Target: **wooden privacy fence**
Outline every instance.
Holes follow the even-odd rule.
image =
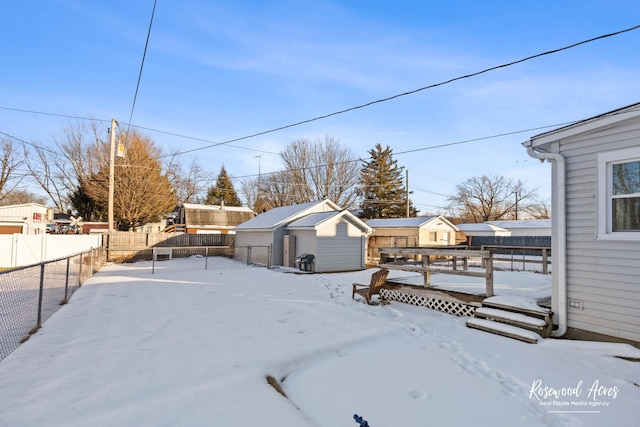
[[[120,259],[130,259],[135,258],[152,259],[152,248],[157,247],[211,247],[226,248],[224,255],[233,255],[233,246],[235,242],[235,235],[223,234],[203,234],[169,233],[148,233],[126,232],[114,232],[104,234],[103,244],[107,251],[107,260]]]
[[[493,263],[491,250],[473,250],[449,248],[389,247],[382,247],[378,249],[380,253],[380,267],[391,269],[419,272],[423,274],[425,287],[430,287],[430,273],[439,273],[484,278],[486,287],[486,297],[493,297]],[[481,258],[482,266],[479,271],[468,271],[468,258]],[[434,262],[443,258],[448,258],[452,260],[452,268],[447,268]],[[458,270],[458,260],[462,260],[462,270]],[[409,258],[413,258],[414,262],[408,262]],[[422,261],[417,261],[419,255]]]

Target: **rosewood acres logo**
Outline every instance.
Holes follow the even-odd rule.
[[[562,412],[588,412],[599,413],[603,407],[609,407],[610,403],[617,398],[620,390],[617,386],[610,386],[603,384],[598,380],[593,381],[589,387],[585,387],[584,381],[580,380],[575,386],[571,386],[558,388],[542,384],[544,383],[540,379],[533,381],[529,394],[529,399],[538,401],[539,405],[547,407],[549,412],[561,413]]]

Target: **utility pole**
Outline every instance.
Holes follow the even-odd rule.
[[[259,165],[258,184],[258,198],[260,197],[261,187],[261,158],[264,156],[261,154],[254,157],[258,158]]]
[[[409,172],[407,168],[406,173],[406,178],[405,182],[406,190],[406,217],[409,218],[410,216],[410,208],[409,193],[410,195],[409,188]]]
[[[111,244],[111,234],[113,233],[114,229],[113,225],[114,221],[114,188],[115,166],[115,130],[117,126],[119,126],[118,122],[112,118],[110,132],[110,149],[109,172],[109,187],[108,210],[108,249],[107,259],[110,260]]]

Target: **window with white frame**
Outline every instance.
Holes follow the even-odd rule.
[[[602,153],[598,154],[598,238],[621,239],[640,239],[640,198],[640,148],[622,150]]]

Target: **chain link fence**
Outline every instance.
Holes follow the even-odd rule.
[[[74,292],[101,267],[103,258],[103,249],[99,248],[73,255],[68,257],[0,272],[0,362],[41,327],[43,323],[57,311],[62,305],[66,304]]]
[[[265,266],[271,269],[272,263],[272,245],[254,245],[252,246],[235,246],[235,259],[246,261],[247,264],[252,264]]]

